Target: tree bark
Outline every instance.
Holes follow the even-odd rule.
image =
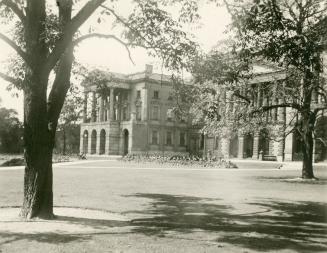
[[[303,113],[302,116],[302,137],[303,141],[302,150],[303,155],[302,174],[302,178],[306,179],[310,179],[314,178],[313,167],[313,134],[315,121],[315,117],[313,113],[309,112],[307,113]]]
[[[52,168],[52,153],[54,141],[51,137],[48,124],[48,120],[46,116],[47,105],[46,102],[46,89],[42,89],[43,85],[40,85],[35,88],[26,88],[24,91],[24,153],[26,165],[25,167],[24,184],[24,199],[21,212],[21,216],[28,219],[36,217],[50,219],[54,217],[53,212],[53,194],[52,189],[53,181]]]
[[[302,84],[303,96],[303,104],[301,112],[301,133],[303,141],[302,149],[303,157],[302,174],[302,178],[306,179],[310,179],[314,178],[313,167],[313,140],[314,128],[316,119],[316,115],[311,111],[311,106],[313,86],[315,81],[314,75],[315,74],[308,70],[305,73],[304,79]]]
[[[24,94],[24,154],[26,163],[24,181],[24,199],[21,211],[21,216],[25,218],[31,218],[36,217],[50,219],[54,217],[53,210],[53,196],[52,187],[53,183],[52,166],[52,153],[54,146],[55,135],[59,116],[68,90],[70,85],[70,76],[73,59],[73,55],[72,40],[75,33],[78,29],[87,19],[105,0],[91,0],[86,3],[73,19],[71,17],[73,0],[58,0],[57,3],[59,11],[59,24],[62,34],[52,50],[49,49],[49,45],[46,41],[46,10],[45,1],[41,0],[35,0],[33,1],[27,1],[27,5],[25,9],[26,15],[24,19],[24,37],[26,52],[27,64],[23,86]],[[56,77],[48,98],[47,97],[47,88],[50,72],[58,63],[58,68],[56,72]]]

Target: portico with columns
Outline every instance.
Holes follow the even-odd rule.
[[[285,125],[289,123],[291,117],[290,113],[287,114],[285,108],[276,108],[267,113],[267,115],[274,126],[273,130],[262,129],[254,130],[249,132],[245,132],[241,130],[237,132],[232,132],[228,129],[221,129],[221,132],[220,136],[208,137],[206,138],[216,138],[220,145],[218,145],[210,151],[211,145],[205,145],[208,152],[214,152],[219,157],[225,159],[235,158],[240,159],[248,159],[259,160],[270,159],[280,161],[293,159],[293,141],[292,134],[285,136]],[[281,85],[284,81],[286,77],[285,72],[273,70],[265,70],[260,73],[254,75],[252,79],[248,80],[248,86],[252,91],[252,102],[254,106],[262,106],[273,105],[284,102],[277,95],[277,84]],[[232,93],[228,91],[223,98],[227,102],[225,115],[231,115],[237,108],[232,102],[228,103],[229,101],[233,101]],[[246,89],[243,88],[240,92],[240,95],[248,95]],[[268,91],[266,87],[267,82],[273,89]]]
[[[104,86],[98,87],[96,83],[83,83],[84,89],[83,123],[81,124],[80,139],[80,152],[89,155],[115,155],[138,154],[149,154],[153,153],[164,154],[188,154],[187,147],[189,143],[190,125],[189,121],[182,121],[173,117],[171,111],[175,103],[171,98],[173,87],[169,76],[153,73],[152,66],[147,65],[144,72],[127,75],[114,73],[102,73],[102,76],[108,74],[108,83]]]

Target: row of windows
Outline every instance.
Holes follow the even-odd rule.
[[[151,120],[159,120],[160,118],[160,111],[159,106],[153,106],[151,109],[151,114],[150,116]],[[168,108],[170,109],[167,109],[165,120],[170,121],[172,121],[174,118],[174,112],[172,108]],[[185,122],[186,121],[185,118],[180,119],[181,122]]]
[[[154,90],[153,93],[153,94],[152,98],[155,99],[159,99],[159,92],[158,90]],[[137,90],[136,97],[137,99],[141,99],[141,90]],[[169,94],[168,99],[168,100],[172,100],[173,98],[171,94]]]
[[[150,116],[151,120],[159,120],[160,118],[160,111],[159,106],[153,106],[151,109],[151,114]],[[125,121],[130,119],[129,110],[130,109],[126,106],[125,106],[121,108],[121,119]],[[142,107],[141,105],[137,105],[136,108],[136,120],[138,120],[138,121],[142,120]],[[168,121],[172,121],[174,119],[174,115],[173,108],[172,110],[171,108],[167,110],[165,119]],[[118,120],[118,116],[119,112],[117,108],[114,111],[114,120]],[[104,110],[104,121],[107,121],[108,115],[108,110]],[[94,115],[97,119],[100,110],[98,109],[96,112],[96,114]],[[185,122],[185,119],[181,119],[181,122]]]
[[[158,120],[160,119],[160,115],[159,106],[153,106],[151,110],[151,119],[154,120]],[[126,106],[125,106],[121,108],[121,114],[122,120],[129,120],[130,118],[129,112],[129,108]],[[138,105],[136,107],[136,120],[140,121],[142,117],[142,106]],[[168,121],[172,121],[174,116],[173,109],[169,109],[167,110],[166,119]],[[115,109],[114,112],[114,120],[118,120],[118,116],[119,112],[118,109]],[[104,121],[107,121],[108,111],[109,110],[104,110]],[[97,118],[99,114],[99,109],[98,109],[95,116]],[[182,122],[184,121],[183,119]]]
[[[151,144],[156,145],[160,144],[159,143],[160,138],[159,137],[159,131],[155,130],[154,129],[151,133]],[[166,132],[165,144],[168,145],[173,145],[173,132],[169,131]],[[179,145],[181,146],[185,146],[186,144],[186,133],[184,132],[180,132],[179,135]]]

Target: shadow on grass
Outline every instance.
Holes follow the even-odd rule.
[[[257,180],[264,180],[274,182],[280,182],[292,184],[300,184],[317,185],[327,185],[327,178],[309,179],[305,179],[293,177],[277,177],[279,176],[272,177],[262,176],[260,177],[256,177]]]
[[[65,216],[56,216],[56,219],[53,221],[42,220],[38,220],[42,225],[42,226],[46,227],[47,223],[54,222],[64,222],[64,225],[77,225],[79,228],[73,228],[71,233],[67,232],[64,228],[60,230],[60,224],[55,226],[58,227],[51,232],[43,232],[19,233],[15,233],[8,231],[0,232],[0,245],[8,244],[17,241],[24,240],[37,242],[41,243],[58,244],[63,244],[73,242],[80,242],[84,241],[91,240],[94,235],[109,234],[115,234],[130,233],[128,232],[114,232],[119,228],[126,227],[131,225],[131,223],[127,221],[106,220],[98,219],[81,218],[77,217]],[[33,221],[29,222],[27,220],[26,226],[32,225]]]
[[[219,205],[219,200],[187,196],[160,194],[138,194],[126,196],[126,202],[130,198],[145,198],[150,200],[150,205],[139,211],[131,211],[127,212],[141,217],[130,222],[79,218],[62,216],[58,218],[67,223],[97,229],[98,232],[92,232],[63,234],[58,231],[51,233],[43,233],[29,234],[4,232],[0,233],[0,245],[20,240],[36,241],[41,243],[62,244],[92,240],[97,235],[123,234],[136,233],[150,236],[165,237],[173,234],[184,235],[189,234],[191,239],[198,240],[193,237],[193,233],[197,232],[209,235],[218,243],[225,243],[240,247],[244,249],[260,251],[274,251],[289,249],[298,252],[327,252],[327,223],[327,207],[325,203],[307,202],[283,202],[270,199],[259,200],[248,204],[246,208],[241,207],[236,209],[232,206],[223,204]]]
[[[151,218],[142,218],[133,220],[134,232],[150,235],[164,236],[170,232],[189,233],[196,231],[208,232],[217,234],[217,242],[233,244],[244,248],[261,251],[265,251],[287,249],[291,249],[300,252],[327,251],[326,241],[327,243],[327,205],[323,203],[305,202],[280,202],[268,199],[248,204],[258,210],[264,210],[257,212],[237,213],[235,209],[231,206],[212,204],[213,199],[210,200],[185,196],[179,196],[159,194],[138,194],[130,197],[148,198],[152,200],[151,205],[147,210],[138,213]]]

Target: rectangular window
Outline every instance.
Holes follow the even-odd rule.
[[[159,91],[154,91],[153,96],[154,99],[159,99]]]
[[[116,107],[114,110],[114,120],[118,120],[118,110]]]
[[[152,112],[151,119],[154,120],[159,120],[159,107],[157,106],[153,106],[152,108]]]
[[[215,149],[218,150],[219,148],[219,137],[215,137]]]
[[[125,107],[123,107],[123,120],[128,120],[128,109],[125,105]]]
[[[141,98],[141,91],[139,90],[137,90],[136,98],[139,99]]]
[[[142,115],[141,111],[142,107],[140,106],[136,106],[136,120],[140,121],[141,119],[141,115]]]
[[[167,132],[166,139],[166,145],[172,145],[172,132]]]
[[[158,143],[158,138],[159,140],[158,135],[158,131],[154,130],[152,132],[152,142],[151,143],[155,145],[159,144]]]
[[[204,149],[205,138],[204,134],[201,134],[200,145],[200,149]]]
[[[180,146],[185,146],[186,142],[185,144],[185,132],[181,132],[180,135]]]
[[[173,117],[173,109],[168,109],[167,112],[167,121],[172,121]]]

